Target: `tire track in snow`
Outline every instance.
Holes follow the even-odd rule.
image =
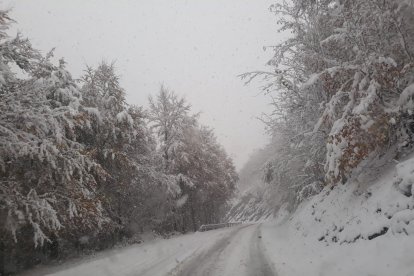
[[[260,225],[248,225],[239,228],[232,232],[228,235],[220,239],[212,246],[206,250],[201,252],[197,255],[188,258],[171,272],[170,275],[185,276],[232,275],[267,276],[277,275],[269,264],[263,251],[263,247],[260,236]]]
[[[170,275],[180,276],[215,275],[211,274],[215,269],[221,254],[228,245],[231,239],[240,232],[240,231],[249,226],[244,226],[236,229],[224,237],[220,239],[212,246],[205,251],[200,252],[198,255],[189,258],[173,270]]]
[[[258,225],[254,233],[251,238],[250,244],[249,259],[249,265],[247,266],[248,270],[248,275],[261,276],[275,276],[276,274],[272,268],[272,267],[268,261],[266,256],[264,252],[264,247],[262,243],[262,238],[260,227],[262,225]]]

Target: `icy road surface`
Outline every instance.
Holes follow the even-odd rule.
[[[77,275],[146,275],[150,276],[165,275],[189,276],[206,275],[236,275],[261,276],[276,275],[275,270],[268,260],[261,239],[261,224],[250,224],[203,232],[198,232],[164,240],[157,240],[141,245],[131,246],[123,249],[110,251],[88,260],[51,268],[45,268],[32,271],[29,275],[53,275],[60,276]]]

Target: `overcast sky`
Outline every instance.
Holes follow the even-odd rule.
[[[266,69],[265,64],[272,55],[271,51],[263,51],[263,45],[273,45],[279,41],[275,17],[267,10],[272,0],[81,0],[9,0],[2,3],[7,8],[12,8],[11,16],[18,22],[15,28],[30,39],[36,48],[46,52],[55,47],[55,57],[64,57],[68,64],[68,68],[75,77],[79,77],[87,64],[95,66],[101,60],[116,61],[117,72],[121,77],[121,84],[126,89],[128,103],[147,106],[147,95],[157,93],[161,83],[183,96],[192,104],[194,112],[202,111],[201,122],[214,128],[219,141],[233,158],[238,169],[246,161],[252,150],[263,146],[268,140],[261,122],[255,118],[263,112],[269,111],[268,99],[259,93],[259,83],[245,87],[237,75],[251,70]]]

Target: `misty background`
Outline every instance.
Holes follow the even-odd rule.
[[[12,28],[30,39],[34,46],[45,53],[55,47],[55,58],[64,57],[68,68],[75,77],[79,77],[87,65],[95,66],[103,59],[108,62],[114,61],[129,103],[147,106],[147,95],[158,93],[161,83],[183,96],[192,104],[193,112],[201,112],[201,122],[214,128],[219,141],[234,160],[235,164],[238,169],[246,162],[252,150],[264,146],[268,140],[263,124],[257,118],[262,112],[270,112],[269,99],[259,93],[259,83],[247,86],[236,76],[247,71],[266,69],[265,63],[272,57],[272,50],[264,51],[263,46],[275,44],[281,40],[277,35],[277,26],[273,15],[267,11],[273,1],[269,0],[253,1],[249,0],[211,1],[162,0],[140,1],[125,0],[119,1],[61,1],[45,0],[35,1],[24,0],[20,1],[4,1],[4,6],[11,9],[11,17],[18,22]]]

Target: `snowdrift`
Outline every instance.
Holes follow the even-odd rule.
[[[413,189],[414,179],[414,157],[412,156],[397,164],[390,164],[377,168],[369,168],[369,172],[344,184],[333,187],[326,187],[322,192],[301,205],[285,224],[264,225],[262,229],[267,252],[280,275],[414,275],[414,207]]]

